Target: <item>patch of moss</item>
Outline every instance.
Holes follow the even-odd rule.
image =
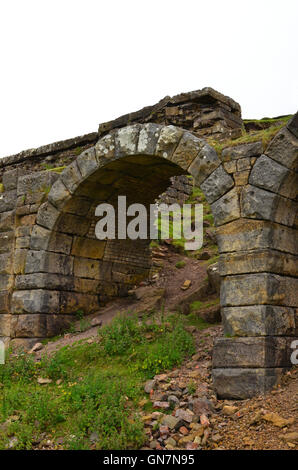
[[[3,193],[4,191],[4,186],[1,182],[0,184],[0,193]]]

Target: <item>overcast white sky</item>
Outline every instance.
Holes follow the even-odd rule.
[[[298,109],[298,43],[297,38],[298,0],[218,0],[45,0],[2,0],[0,4],[0,99],[0,157],[23,150],[97,130],[98,124],[155,103],[165,96],[194,90],[210,86],[241,103],[243,118],[256,118],[293,113]]]

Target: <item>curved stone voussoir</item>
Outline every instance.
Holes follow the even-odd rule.
[[[293,133],[289,131],[286,127],[281,129],[270,143],[264,153],[269,157],[290,169],[296,170],[298,166],[298,140]]]
[[[60,212],[54,205],[49,202],[44,202],[46,203],[42,204],[38,212],[36,221],[38,225],[42,225],[41,226],[49,229],[53,229],[60,216]]]
[[[189,132],[184,132],[180,140],[178,145],[171,158],[171,161],[183,169],[187,170],[188,168],[195,159],[205,143],[204,139],[200,139]]]
[[[151,123],[147,123],[149,124],[142,125],[140,130],[137,148],[137,154],[151,155],[155,155],[157,143],[159,138],[162,127],[161,125]]]
[[[201,184],[201,188],[205,195],[207,200],[210,204],[214,202],[230,190],[234,185],[234,181],[232,177],[225,171],[221,164],[217,169],[215,169],[205,181]]]
[[[242,190],[241,201],[241,214],[243,217],[268,220],[292,227],[294,225],[297,212],[297,203],[291,200],[277,194],[257,187],[252,185],[248,185]]]
[[[239,191],[235,187],[229,191],[224,195],[213,203],[211,205],[212,213],[213,213],[215,225],[218,226],[222,225],[237,219],[240,217],[240,208],[239,195]]]
[[[99,164],[96,158],[96,154],[95,147],[91,147],[83,152],[77,157],[76,161],[80,172],[82,176],[82,180],[88,177],[89,176],[99,168]]]
[[[296,186],[295,182],[296,174],[283,165],[265,155],[261,155],[257,160],[252,169],[249,180],[249,183],[253,185],[282,195],[289,198],[295,199],[297,193],[298,181]],[[287,180],[285,185],[284,183],[286,178]]]
[[[115,141],[114,134],[108,134],[103,137],[99,139],[94,148],[95,148],[95,154],[100,167],[107,163],[107,161],[111,161],[115,159]]]
[[[194,177],[197,184],[200,185],[204,182],[213,171],[221,165],[221,162],[218,156],[216,151],[210,145],[205,142],[201,148],[197,156],[189,167],[188,170],[190,174]]]
[[[139,137],[140,130],[141,126],[138,124],[129,126],[118,129],[115,135],[115,154],[116,158],[130,155],[134,155],[136,154]]]
[[[70,193],[61,179],[58,179],[53,185],[49,193],[48,197],[48,201],[52,204],[58,209],[62,208],[66,202],[68,200],[72,197]]]
[[[63,171],[61,175],[61,179],[64,184],[70,193],[73,194],[82,180],[82,175],[78,167],[77,161],[74,161]]]
[[[162,127],[158,141],[156,147],[156,155],[170,160],[179,143],[179,142],[182,137],[184,130],[171,125]]]

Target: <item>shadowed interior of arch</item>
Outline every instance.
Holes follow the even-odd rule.
[[[150,251],[149,247],[150,239],[144,240],[117,239],[117,230],[115,240],[98,240],[95,235],[95,226],[99,218],[95,216],[95,209],[100,203],[107,202],[114,207],[117,222],[117,208],[118,196],[127,196],[127,206],[136,203],[141,203],[149,210],[149,205],[154,203],[158,197],[170,186],[170,177],[188,173],[172,162],[155,156],[134,155],[125,157],[110,163],[96,171],[79,185],[72,197],[67,201],[62,209],[51,236],[50,245],[58,236],[67,239],[68,253],[63,255],[62,261],[66,266],[73,264],[72,284],[68,282],[68,291],[60,291],[60,313],[72,313],[80,308],[86,313],[92,313],[107,300],[116,296],[125,296],[129,288],[149,276],[151,266]],[[49,253],[49,257],[57,255]]]

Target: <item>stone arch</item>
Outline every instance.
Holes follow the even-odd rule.
[[[153,202],[169,185],[169,178],[175,175],[189,173],[200,182],[207,178],[215,169],[219,169],[224,181],[211,191],[218,194],[225,192],[227,181],[229,187],[233,186],[233,179],[225,172],[214,149],[203,140],[184,130],[173,126],[162,126],[154,124],[128,126],[102,138],[92,147],[80,155],[62,173],[49,192],[48,199],[39,209],[31,237],[25,268],[25,274],[18,277],[17,290],[13,295],[13,307],[16,312],[32,314],[32,320],[38,324],[40,320],[57,326],[70,318],[63,316],[71,314],[80,309],[90,313],[99,307],[99,299],[119,294],[124,284],[134,283],[149,273],[149,257],[146,251],[147,241],[117,240],[117,243],[101,241],[89,236],[94,223],[95,206],[100,202],[108,201],[113,203],[116,196],[125,194],[128,198],[128,203],[141,202],[147,205]],[[51,316],[59,314],[59,318]]]
[[[77,281],[74,273],[76,256],[82,258],[87,230],[86,219],[94,207],[87,198],[92,194],[96,195],[95,200],[109,200],[125,188],[125,180],[118,184],[121,175],[129,178],[129,186],[132,190],[131,201],[138,202],[137,185],[145,203],[167,187],[170,176],[186,173],[192,174],[211,206],[217,228],[217,238],[220,252],[221,296],[222,314],[226,337],[219,339],[215,345],[213,356],[213,381],[218,394],[224,397],[243,398],[268,390],[276,381],[282,371],[290,365],[290,343],[297,332],[297,268],[297,248],[295,244],[297,204],[294,197],[297,180],[298,129],[297,116],[276,135],[263,154],[260,143],[247,144],[223,150],[221,157],[203,140],[180,128],[153,124],[127,126],[107,134],[69,165],[53,185],[46,202],[40,207],[31,237],[24,274],[17,275],[12,300],[12,311],[16,316],[30,318],[35,338],[53,334],[86,299],[90,308],[98,302],[97,296],[105,277],[110,275],[104,247],[102,259],[94,258],[90,266],[91,274]],[[129,265],[135,272],[115,270],[118,278],[141,274],[148,268],[144,265],[137,267],[130,258]],[[94,265],[102,268],[96,287],[92,282]],[[239,183],[238,168],[245,168],[246,178]],[[140,246],[138,254],[144,253],[144,246]],[[162,176],[153,171],[155,164]],[[236,170],[229,170],[231,162]],[[70,228],[60,226],[69,223]],[[112,173],[117,173],[115,182]]]

